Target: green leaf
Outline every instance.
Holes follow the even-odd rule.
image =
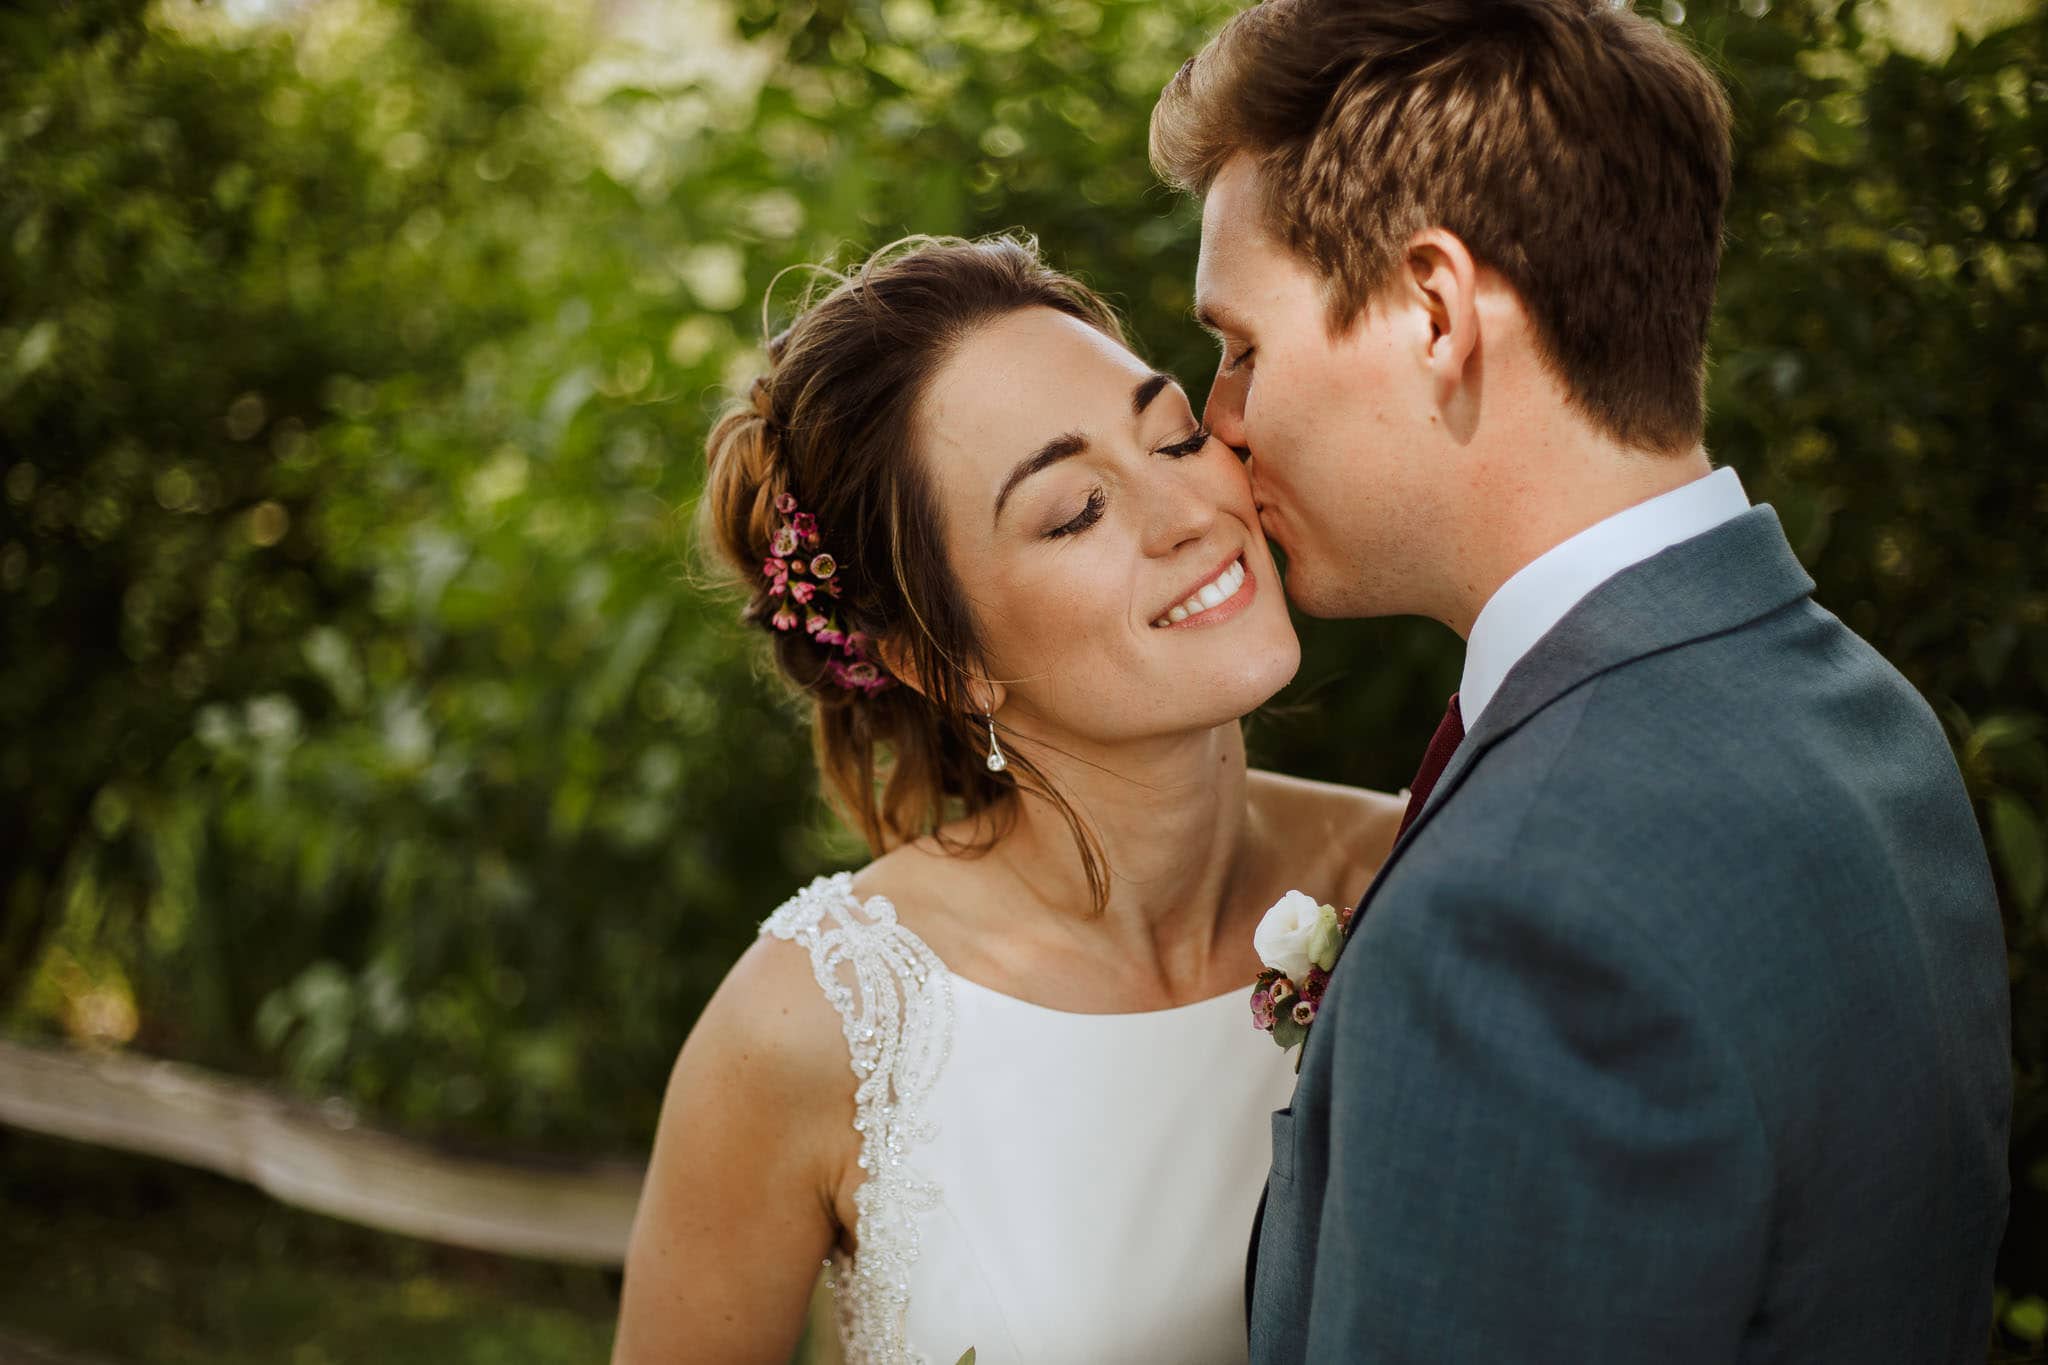
[[[974,1365],[976,1358],[976,1352],[974,1348],[970,1347],[956,1363],[956,1365]]]
[[[2008,1330],[2023,1340],[2038,1343],[2048,1339],[2048,1301],[2029,1296],[2010,1306],[2005,1312],[2005,1324]]]
[[[2043,727],[2042,716],[2017,713],[2003,713],[1987,717],[1976,725],[1969,742],[1971,750],[1980,752],[2012,746],[2039,737]]]
[[[2044,890],[2048,888],[2048,847],[2044,847],[2040,822],[2026,804],[2011,795],[2000,795],[1992,799],[1990,811],[1992,842],[2004,871],[2009,888],[2020,908],[2031,910],[2040,903]]]

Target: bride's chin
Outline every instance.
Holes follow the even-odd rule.
[[[1249,656],[1258,666],[1237,677],[1222,681],[1217,689],[1220,701],[1227,695],[1231,721],[1244,719],[1272,700],[1293,680],[1300,663],[1299,645],[1291,636],[1287,644]]]

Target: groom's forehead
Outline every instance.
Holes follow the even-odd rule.
[[[1263,220],[1264,207],[1256,161],[1242,152],[1225,163],[1204,195],[1195,292],[1197,318],[1209,327],[1226,324],[1229,301],[1239,290],[1239,276],[1272,242]]]

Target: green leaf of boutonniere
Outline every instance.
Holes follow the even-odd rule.
[[[955,1365],[975,1365],[976,1353],[974,1348],[970,1347]]]

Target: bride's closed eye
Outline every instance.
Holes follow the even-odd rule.
[[[1044,532],[1044,539],[1056,539],[1077,534],[1100,521],[1106,502],[1105,495],[1100,488],[1091,489],[1083,510],[1071,520]]]
[[[1106,506],[1106,496],[1100,487],[1091,490],[1081,511],[1070,520],[1048,529],[1043,534],[1044,539],[1058,539],[1078,534],[1092,526],[1101,519]],[[1199,453],[1214,436],[1209,429],[1198,424],[1192,434],[1185,439],[1155,448],[1155,453],[1174,459],[1180,459]]]

